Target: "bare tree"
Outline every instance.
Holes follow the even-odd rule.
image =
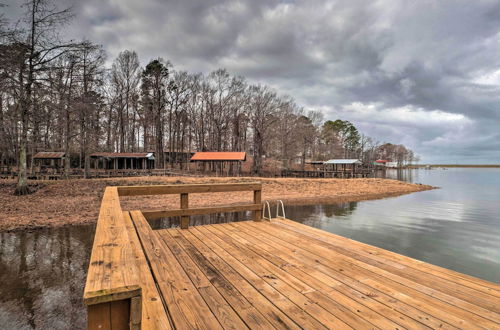
[[[119,151],[123,152],[136,149],[136,126],[138,118],[137,100],[139,91],[138,89],[140,80],[139,63],[137,52],[126,50],[119,53],[112,66],[111,72],[115,95],[119,103],[115,105],[118,114],[119,126]]]
[[[262,174],[263,158],[265,155],[265,150],[264,146],[270,131],[276,120],[275,113],[280,106],[280,101],[277,97],[276,93],[265,86],[258,85],[249,87],[250,93],[248,107],[250,108],[251,118],[251,125],[253,137],[253,143],[252,147],[253,151],[253,173],[258,174]]]
[[[15,193],[21,195],[29,193],[27,175],[27,149],[29,125],[33,110],[33,98],[39,86],[38,82],[43,79],[43,71],[60,57],[76,46],[74,43],[61,42],[58,33],[58,28],[69,22],[72,17],[70,9],[59,10],[50,0],[29,0],[24,5],[26,11],[22,26],[14,35],[12,44],[19,44],[24,50],[20,58],[24,60],[19,68],[18,82],[21,89],[18,94],[19,100],[19,110],[21,126],[19,157],[18,183]]]
[[[79,125],[80,163],[80,168],[83,161],[84,173],[84,178],[89,177],[90,164],[89,149],[98,150],[99,129],[99,111],[102,107],[102,98],[100,91],[103,81],[104,72],[103,67],[105,59],[105,53],[101,47],[93,44],[89,41],[85,41],[75,54],[78,61],[78,74],[80,82],[80,93],[77,104]]]
[[[168,86],[167,92],[168,114],[168,135],[169,133],[168,149],[169,161],[170,167],[174,167],[174,163],[178,161],[176,158],[177,152],[184,151],[186,134],[186,130],[188,123],[188,118],[186,105],[190,98],[191,94],[191,81],[188,72],[173,72],[171,81]]]
[[[142,72],[142,82],[143,104],[144,106],[149,108],[152,115],[154,129],[156,157],[155,166],[158,168],[164,168],[165,164],[164,151],[164,122],[166,102],[166,90],[168,86],[169,71],[168,67],[170,63],[166,63],[161,59],[157,59],[151,61]]]

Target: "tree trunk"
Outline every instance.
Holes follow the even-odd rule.
[[[15,191],[15,195],[25,195],[30,193],[28,186],[27,169],[27,129],[28,123],[26,111],[27,103],[23,107],[21,114],[22,128],[20,144],[19,156],[18,179],[17,186]]]

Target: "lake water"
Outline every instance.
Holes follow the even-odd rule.
[[[386,176],[396,179],[439,186],[439,189],[379,200],[316,206],[285,206],[286,216],[302,223],[431,263],[496,282],[500,284],[500,169],[458,169],[388,171]],[[74,226],[68,227],[6,233],[0,233],[0,329],[77,329],[86,327],[86,312],[81,302],[95,226]],[[155,228],[171,225],[170,220],[154,223]],[[232,216],[221,216],[214,220],[230,221]],[[192,219],[198,224],[203,224],[203,219]],[[214,221],[213,216],[208,221]]]
[[[0,329],[84,329],[86,325],[86,312],[82,302],[82,298],[95,227],[88,225],[7,233],[0,233]]]
[[[451,169],[387,171],[387,177],[395,178],[417,183],[429,184],[441,188],[387,199],[327,205],[305,206],[286,206],[287,218],[343,236],[447,268],[495,282],[500,283],[500,169],[450,168]]]

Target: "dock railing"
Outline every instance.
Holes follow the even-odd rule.
[[[262,187],[261,183],[252,182],[250,183],[209,184],[160,185],[144,186],[126,186],[118,187],[118,192],[120,196],[138,196],[149,195],[180,194],[180,209],[158,210],[143,210],[142,212],[145,218],[149,220],[170,217],[181,217],[180,225],[181,229],[187,229],[189,226],[189,216],[230,212],[253,211],[253,221],[260,221],[262,208],[261,199],[261,193]],[[236,191],[253,191],[253,204],[244,204],[225,206],[194,208],[189,208],[189,194],[200,193],[235,192]]]
[[[142,249],[140,240],[133,222],[128,211],[123,211],[120,204],[120,196],[134,196],[176,194],[180,194],[180,209],[141,211],[146,219],[181,216],[180,228],[185,229],[189,228],[189,217],[193,215],[246,211],[253,211],[253,221],[262,221],[262,209],[261,198],[262,184],[257,182],[248,183],[208,184],[157,185],[107,187],[104,193],[98,219],[84,293],[84,302],[87,306],[88,318],[88,329],[140,329],[143,319],[151,320],[150,310],[156,308],[163,310],[162,302],[158,299],[155,285]],[[253,191],[253,203],[225,206],[189,208],[189,194],[201,193],[236,192],[234,191]],[[148,300],[148,309],[144,310],[143,299]]]

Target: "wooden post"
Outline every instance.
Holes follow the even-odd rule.
[[[180,196],[180,208],[183,209],[188,209],[188,204],[189,206],[188,199],[188,194],[186,193],[181,193]],[[189,216],[182,216],[181,219],[180,223],[181,229],[188,229],[189,225]]]
[[[261,204],[261,190],[254,190],[254,204]],[[261,210],[257,210],[253,211],[253,220],[256,221],[261,221]]]

